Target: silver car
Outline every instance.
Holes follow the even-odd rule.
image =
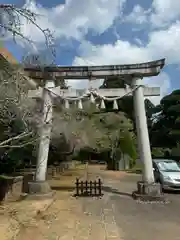
[[[162,187],[162,190],[180,190],[180,166],[176,161],[167,159],[153,159],[153,167],[155,179],[155,181],[160,183]]]

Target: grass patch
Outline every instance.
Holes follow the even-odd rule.
[[[141,174],[142,173],[142,169],[131,169],[126,172],[128,173]]]
[[[0,180],[6,180],[13,179],[15,177],[3,175],[0,175]]]
[[[143,166],[139,164],[133,167],[133,168],[126,171],[128,173],[141,174],[142,174],[142,172]]]

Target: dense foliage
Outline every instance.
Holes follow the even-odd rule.
[[[170,94],[164,97],[156,108],[157,115],[152,126],[150,130],[150,137],[152,146],[161,147],[167,147],[171,148],[174,147],[178,147],[180,142],[180,129],[179,131],[180,123],[180,90],[175,90]]]

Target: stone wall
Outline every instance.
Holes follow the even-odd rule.
[[[5,195],[4,201],[8,202],[17,201],[20,197],[22,193],[23,177],[24,176],[17,176],[12,179],[12,181],[9,186]]]
[[[11,183],[8,189],[8,192],[6,192],[6,195],[4,200],[7,202],[12,201],[16,201],[21,197],[23,193],[28,193],[28,188],[29,190],[28,183],[28,182],[33,180],[35,173],[35,168],[32,172],[32,168],[30,172],[27,172],[20,176],[15,176],[15,177],[11,179]],[[66,162],[62,162],[59,166],[49,166],[48,169],[47,179],[51,179],[54,175],[59,174],[67,170],[75,167],[76,163],[75,161],[64,161]]]

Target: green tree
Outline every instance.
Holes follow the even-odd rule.
[[[125,113],[128,118],[132,120],[134,128],[135,131],[135,120],[133,102],[133,96],[131,95],[127,96],[125,96],[117,101],[119,109],[119,111],[121,111]],[[106,79],[100,88],[125,88],[126,86],[126,81],[125,77],[121,77],[117,78],[118,77],[112,77],[114,78],[110,78]],[[155,112],[155,107],[153,103],[148,99],[143,100],[145,101],[146,116],[147,116],[148,127],[151,128],[152,122],[152,117]],[[106,102],[106,106],[107,110],[105,111],[113,111],[113,103],[111,102]]]
[[[175,90],[170,94],[164,97],[156,108],[157,114],[156,118],[154,120],[150,134],[150,138],[151,140],[152,146],[163,147],[177,147],[180,142],[180,129],[179,131],[180,123],[180,90]]]

